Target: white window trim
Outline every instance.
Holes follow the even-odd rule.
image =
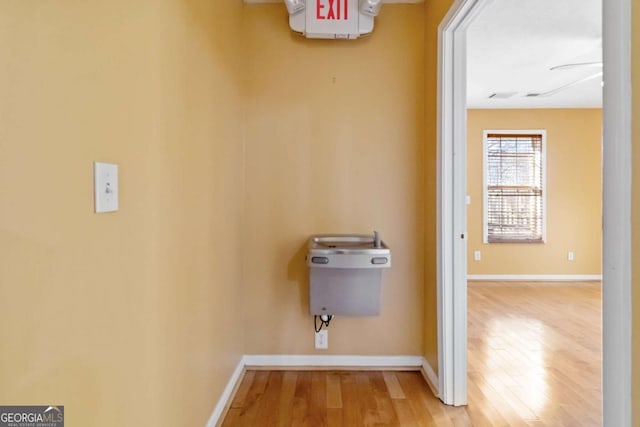
[[[522,135],[540,134],[542,137],[542,202],[542,244],[546,243],[547,239],[547,184],[546,145],[547,134],[545,129],[529,130],[493,129],[483,130],[483,223],[483,243],[488,245],[488,193],[487,189],[488,179],[488,154],[487,150],[488,146],[487,142],[489,134],[499,134]],[[517,244],[521,242],[513,242]]]

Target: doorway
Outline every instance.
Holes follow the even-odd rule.
[[[603,189],[603,354],[603,418],[606,426],[626,426],[631,424],[631,352],[630,201],[631,152],[630,79],[630,0],[605,0],[603,22],[605,78],[604,98]],[[439,394],[444,403],[463,406],[467,401],[467,367],[466,230],[466,88],[466,42],[464,34],[470,23],[488,2],[480,0],[457,0],[439,27],[439,118],[438,141],[439,146],[438,199],[438,330]]]

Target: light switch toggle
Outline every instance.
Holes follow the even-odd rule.
[[[115,164],[111,164],[98,162],[94,162],[94,183],[95,211],[96,213],[113,212],[118,210],[118,166]]]

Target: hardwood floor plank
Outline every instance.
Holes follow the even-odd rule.
[[[472,382],[479,385],[482,395],[486,397],[485,403],[479,402],[472,400],[469,401],[469,406],[479,407],[485,413],[490,413],[491,410],[488,406],[495,408],[500,417],[496,417],[498,426],[502,424],[502,420],[505,420],[507,425],[517,427],[526,427],[527,423],[519,413],[511,406],[507,400],[489,384],[487,384],[481,376],[478,376],[478,381]]]
[[[361,415],[360,402],[357,395],[357,385],[355,379],[355,373],[348,372],[340,373],[341,377],[341,383],[343,407],[343,425],[348,426],[361,426],[363,421]]]
[[[283,375],[282,371],[270,371],[265,390],[260,400],[257,411],[256,418],[262,426],[276,426],[278,419],[278,412],[280,398],[282,389]]]
[[[278,405],[278,427],[287,427],[292,424],[293,410],[293,405],[298,375],[298,371],[286,371],[283,375],[281,393],[280,399]]]
[[[268,370],[255,373],[252,383],[244,401],[244,403],[238,416],[238,421],[239,425],[255,425],[257,417],[260,402],[267,384],[269,374]]]
[[[340,384],[340,374],[335,372],[327,372],[326,377],[326,381],[327,395],[326,393],[327,408],[335,409],[338,408],[342,408],[342,390]]]
[[[409,401],[405,399],[395,399],[391,401],[397,418],[400,426],[417,426],[418,424],[416,417],[412,409]]]
[[[389,394],[392,399],[405,399],[406,396],[402,388],[399,383],[398,379],[395,374],[395,372],[383,372],[384,382],[385,380]]]
[[[362,421],[364,426],[372,426],[379,425],[381,422],[378,412],[377,403],[369,379],[369,372],[360,372],[355,375],[357,396],[360,403]]]
[[[221,425],[223,427],[240,427],[244,425],[239,422],[239,415],[242,409],[238,408],[230,408],[227,412],[225,417]]]
[[[291,426],[314,426],[311,423],[310,409],[311,391],[311,372],[302,371],[298,373],[298,379],[295,391],[293,404],[292,421]]]
[[[379,420],[382,425],[393,426],[400,425],[399,421],[393,406],[392,400],[388,392],[388,389],[384,380],[383,373],[373,371],[369,373],[369,380],[376,402]]]
[[[484,425],[479,423],[481,422],[478,420],[472,423],[470,418],[466,410],[459,408],[463,410],[454,412],[450,417],[454,427],[473,427],[471,426],[480,427]]]
[[[435,399],[431,393],[424,388],[426,384],[419,373],[415,372],[397,372],[396,376],[401,387],[409,403],[414,415],[417,425],[422,426],[442,425],[444,427],[452,427],[450,420],[440,420],[443,424],[438,424],[438,420],[435,419],[433,415],[429,410],[424,400],[424,396],[421,392],[429,393],[430,397]]]
[[[340,408],[327,408],[327,427],[343,427],[343,410]]]
[[[317,371],[311,373],[311,395],[309,409],[311,424],[314,426],[323,426],[327,425],[327,401],[326,397],[327,393],[326,382],[326,373]]]
[[[455,421],[463,424],[467,422],[466,407],[455,407],[443,405],[441,401],[432,394],[429,389],[424,387],[424,378],[420,375],[413,375],[412,379],[414,383],[414,392],[421,400],[433,419],[436,425],[443,426],[455,425]]]
[[[234,399],[232,403],[231,408],[240,408],[244,406],[245,400],[253,381],[255,375],[255,371],[246,371],[243,377],[236,393]]]
[[[474,402],[466,408],[470,412],[472,420],[474,420],[479,417],[484,417],[487,425],[496,426],[502,426],[509,425],[506,420],[503,411],[498,411],[500,403],[486,396],[473,379],[472,374],[470,374],[468,385],[468,397],[470,402]],[[478,413],[482,415],[475,415]]]

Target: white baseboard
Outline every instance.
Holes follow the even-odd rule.
[[[220,418],[223,414],[226,406],[230,401],[233,392],[243,373],[245,366],[244,357],[241,357],[237,366],[231,376],[208,421],[205,427],[215,427],[220,420]]]
[[[466,276],[468,280],[487,281],[595,281],[602,280],[602,275],[476,275],[470,274]]]
[[[205,427],[215,427],[218,423],[232,397],[233,392],[245,368],[252,367],[330,367],[350,369],[356,369],[361,367],[400,368],[411,368],[422,369],[427,378],[429,385],[437,396],[437,390],[438,379],[431,367],[422,356],[370,356],[348,355],[245,355],[241,359],[229,380]]]
[[[244,359],[246,366],[263,367],[344,367],[348,368],[365,367],[412,367],[419,368],[422,364],[423,358],[420,356],[370,356],[348,355],[245,355]]]
[[[423,358],[422,366],[422,373],[435,396],[439,398],[440,397],[439,390],[439,381],[438,377],[432,367],[427,360]]]

